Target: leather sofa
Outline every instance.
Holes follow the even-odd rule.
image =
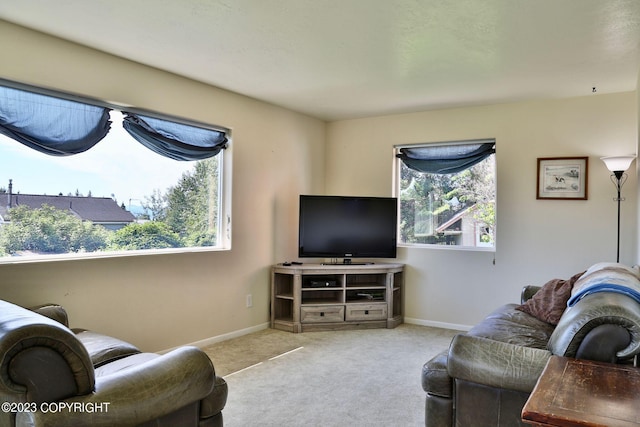
[[[46,427],[109,426],[198,426],[202,427],[223,426],[222,413],[227,397],[227,386],[224,380],[216,376],[211,359],[197,347],[185,346],[163,354],[144,353],[131,344],[115,338],[82,329],[69,329],[67,313],[62,306],[51,304],[28,309],[0,300],[0,426]]]
[[[467,332],[456,335],[447,350],[430,359],[422,368],[422,386],[426,394],[425,425],[429,427],[456,426],[513,426],[524,425],[521,420],[521,411],[551,355],[555,355],[614,363],[634,363],[635,356],[640,352],[640,282],[637,270],[619,264],[601,263],[593,266],[583,274],[578,274],[567,280],[554,279],[543,286],[528,286],[523,289],[520,304],[508,304],[501,306]],[[557,319],[545,318],[553,308],[557,313]]]

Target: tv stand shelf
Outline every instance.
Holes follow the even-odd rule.
[[[271,328],[292,332],[367,328],[394,328],[403,322],[403,264],[391,263],[374,264],[326,264],[276,265],[272,267],[271,284]]]

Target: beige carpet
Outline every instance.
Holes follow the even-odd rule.
[[[311,340],[308,334],[294,334],[271,329],[266,329],[250,334],[213,344],[202,349],[210,356],[214,364],[216,374],[223,377],[268,360],[303,346]]]
[[[424,392],[421,387],[421,371],[423,363],[447,347],[456,331],[404,324],[394,329],[315,332],[296,334],[269,329],[212,345],[205,349],[212,359],[218,375],[224,376],[229,386],[229,398],[223,413],[225,426],[420,426],[424,425]]]

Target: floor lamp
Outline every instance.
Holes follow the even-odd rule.
[[[611,157],[602,157],[601,159],[612,173],[610,177],[617,191],[617,197],[613,199],[617,202],[618,206],[617,219],[617,255],[616,262],[619,262],[620,256],[620,202],[625,199],[621,197],[621,188],[626,181],[628,176],[625,172],[628,169],[635,158],[635,156],[613,156]]]

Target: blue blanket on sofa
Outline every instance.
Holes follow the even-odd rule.
[[[568,308],[575,305],[578,301],[588,295],[603,292],[609,292],[618,293],[626,295],[640,303],[640,281],[637,271],[633,269],[620,264],[604,263],[592,266],[575,284],[572,290],[572,294],[567,303]]]

